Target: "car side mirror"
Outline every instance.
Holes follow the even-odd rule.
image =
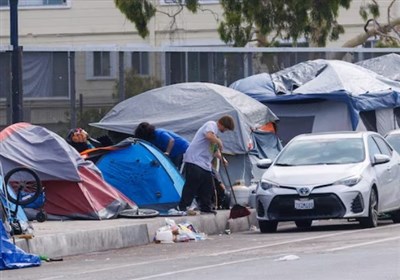
[[[374,156],[373,165],[382,164],[386,163],[390,161],[390,157],[386,155],[382,154],[374,154]]]
[[[262,169],[266,169],[270,167],[272,163],[272,160],[270,159],[262,159],[258,161],[256,165],[257,165],[257,167]]]

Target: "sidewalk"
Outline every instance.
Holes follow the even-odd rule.
[[[47,221],[43,223],[33,222],[34,232],[34,237],[31,239],[16,239],[16,245],[25,251],[30,253],[52,257],[61,257],[122,248],[143,245],[151,243],[158,228],[165,225],[165,217],[155,217],[157,218],[137,219],[130,219],[122,218],[110,220],[94,221],[83,221],[79,220],[67,221]],[[178,223],[188,222],[192,224],[197,231],[210,235],[219,234],[224,233],[227,228],[232,232],[247,231],[251,225],[257,225],[255,209],[250,209],[251,215],[247,217],[228,220],[230,210],[219,210],[217,214],[210,214],[191,216],[168,217]]]

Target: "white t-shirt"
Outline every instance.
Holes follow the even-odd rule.
[[[206,137],[207,132],[211,132],[217,135],[218,131],[218,127],[216,121],[209,121],[199,128],[184,155],[183,161],[197,165],[202,168],[211,172],[212,168],[211,162],[214,157],[214,154],[216,150],[215,144],[210,143],[210,141]]]

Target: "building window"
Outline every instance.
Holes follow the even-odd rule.
[[[233,82],[243,77],[249,73],[245,69],[251,56],[241,53],[217,53],[195,52],[173,52],[169,53],[166,53],[166,85],[185,82],[210,82],[228,86]]]
[[[40,7],[47,6],[67,6],[71,0],[19,0],[18,5],[20,7],[33,7],[42,6]],[[8,7],[9,5],[9,0],[0,0],[0,7]]]
[[[131,60],[132,70],[133,68],[135,72],[140,75],[148,75],[150,74],[149,67],[149,53],[147,52],[132,52],[131,56]]]
[[[93,52],[87,52],[87,65],[86,69],[87,73],[87,80],[106,79],[112,79],[116,78],[117,70],[116,72],[117,66],[117,52],[110,52],[97,51]]]
[[[244,68],[246,61],[248,57],[245,53],[214,53],[213,64],[213,69],[214,73],[213,82],[221,85],[228,86],[235,81],[244,77],[245,77],[245,72]]]
[[[188,53],[188,81],[191,82],[209,82],[211,77],[210,72],[210,66],[211,68],[209,57],[209,53],[205,53],[201,52],[202,53]]]
[[[107,77],[111,75],[110,55],[110,52],[94,52],[93,55],[93,76],[98,77]]]
[[[64,52],[24,52],[22,69],[23,95],[24,98],[51,98],[55,97],[60,98],[67,98],[69,95],[69,88],[68,57],[68,53]],[[0,68],[0,98],[6,98],[11,91],[11,78],[9,74],[11,70],[11,55],[8,53],[0,53],[0,65],[5,66]]]
[[[166,72],[170,74],[167,80],[168,82],[169,80],[168,84],[174,84],[179,83],[186,82],[186,53],[178,52],[173,52],[171,53],[167,53],[169,60],[170,69]]]

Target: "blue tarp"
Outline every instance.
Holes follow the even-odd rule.
[[[1,233],[0,248],[1,253],[0,264],[0,270],[13,269],[28,267],[37,266],[41,265],[41,261],[39,256],[31,254],[25,253],[23,250],[16,246],[10,241],[2,222],[0,222],[0,229]]]

